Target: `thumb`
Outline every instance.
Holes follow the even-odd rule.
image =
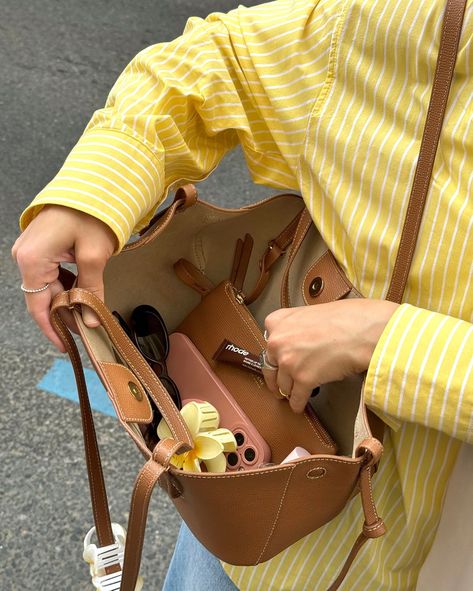
[[[76,259],[78,274],[77,285],[81,288],[85,289],[91,292],[104,302],[104,290],[103,275],[107,259],[102,253],[78,253]],[[82,306],[82,315],[85,325],[92,328],[100,325],[100,321],[96,314],[87,306]]]

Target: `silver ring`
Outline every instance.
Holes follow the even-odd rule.
[[[44,291],[49,288],[50,284],[51,283],[46,283],[43,287],[35,289],[33,289],[25,288],[23,284],[21,284],[20,289],[25,293],[30,293],[28,294],[37,293]]]
[[[267,357],[267,353],[266,349],[263,349],[260,354],[259,359],[261,370],[276,371],[279,369],[278,366],[268,361]]]
[[[268,330],[265,330],[263,336],[263,337],[266,343],[268,341],[269,335]]]

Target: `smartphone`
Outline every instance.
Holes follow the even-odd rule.
[[[270,448],[247,416],[238,405],[228,390],[212,370],[207,362],[189,338],[184,334],[176,332],[169,335],[170,348],[166,363],[168,374],[178,387],[183,405],[191,401],[207,401],[216,408],[220,416],[220,426],[228,429],[234,434],[237,444],[237,450],[227,454],[227,469],[232,471],[256,468],[271,461]]]

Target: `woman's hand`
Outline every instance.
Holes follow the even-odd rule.
[[[104,223],[96,218],[71,208],[50,205],[43,208],[16,241],[12,249],[12,256],[16,261],[20,271],[24,288],[37,289],[49,283],[49,289],[35,293],[25,293],[27,309],[44,334],[60,351],[64,352],[64,346],[52,327],[49,317],[49,310],[53,297],[64,289],[58,279],[60,262],[76,263],[78,274],[78,286],[93,292],[102,299],[104,298],[103,274],[106,263],[117,247],[117,240],[111,229]],[[100,323],[91,311],[86,309],[83,316],[87,326],[96,326]]]
[[[325,304],[281,309],[269,314],[264,322],[267,333],[267,361],[279,367],[277,371],[264,370],[265,379],[269,388],[275,393],[282,393],[289,398],[290,405],[295,412],[303,412],[313,389],[322,384],[340,380],[367,370],[376,345],[385,327],[398,305],[390,301],[363,299],[348,299]]]

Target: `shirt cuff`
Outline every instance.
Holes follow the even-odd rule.
[[[20,227],[23,231],[45,205],[62,205],[87,213],[99,219],[109,226],[115,234],[119,243],[118,252],[126,244],[131,234],[145,227],[151,218],[162,190],[160,169],[161,153],[151,149],[140,140],[123,131],[107,128],[95,128],[90,131],[85,132],[69,155],[61,169],[51,182],[41,191],[23,213],[20,219]]]
[[[384,330],[375,350],[366,377],[364,394],[366,404],[384,419],[402,421],[414,422],[446,433],[463,441],[472,442],[473,394],[473,324],[452,317],[404,304],[397,309]]]

